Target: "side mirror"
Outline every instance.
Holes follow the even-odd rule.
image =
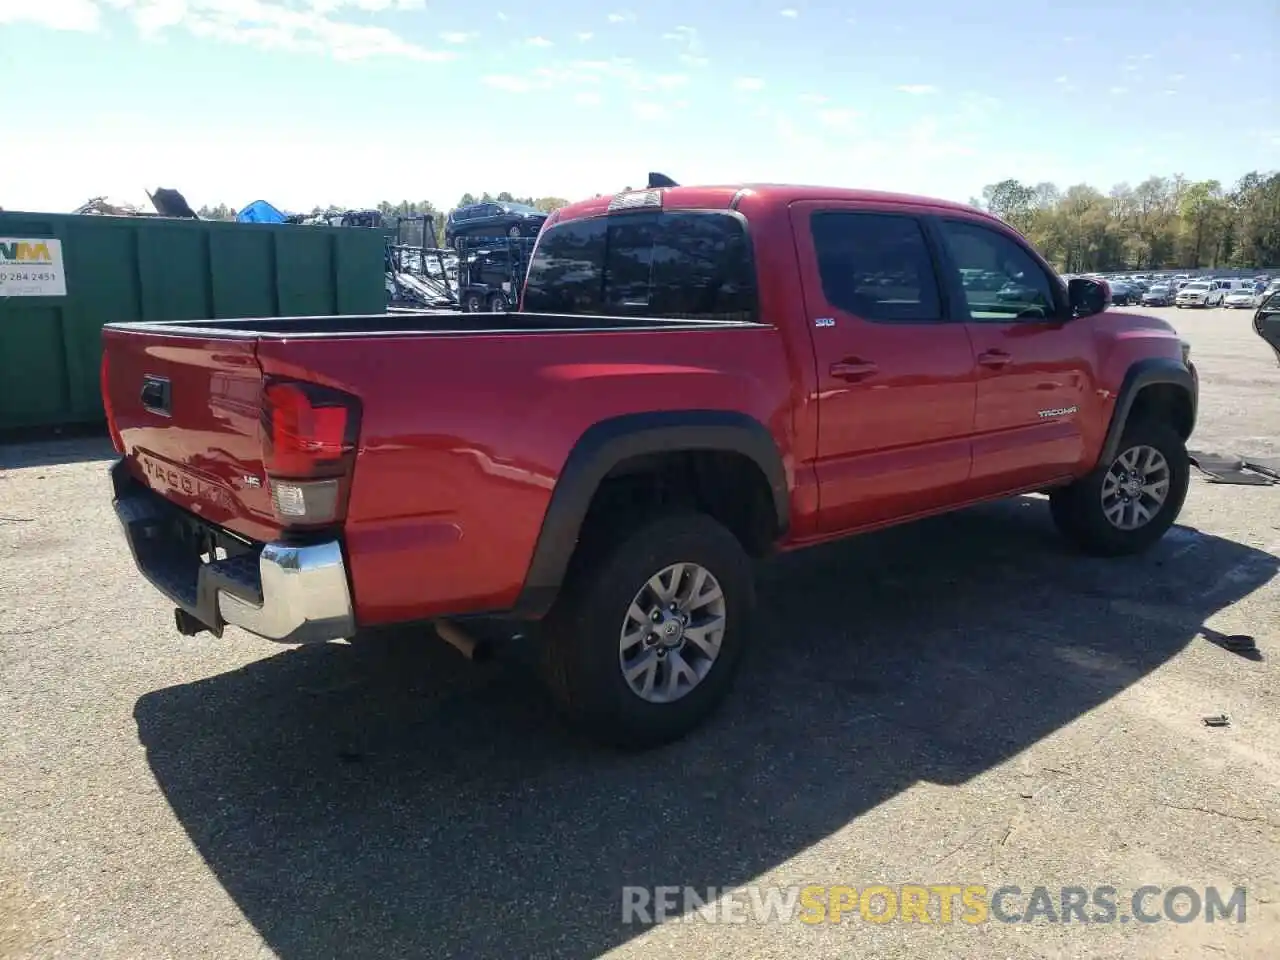
[[[1102,312],[1111,305],[1112,299],[1110,286],[1104,281],[1085,278],[1072,278],[1068,283],[1068,292],[1072,318],[1076,319],[1093,315]]]

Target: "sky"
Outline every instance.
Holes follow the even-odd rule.
[[[1248,171],[1280,169],[1280,5],[1274,0],[1218,0],[1210,6],[1187,6],[1176,0],[1071,0],[1040,6],[1019,0],[802,2],[673,2],[611,6],[611,0],[0,0],[0,146],[8,156],[0,180],[0,208],[67,212],[95,195],[146,205],[145,189],[178,188],[194,206],[268,201],[288,211],[425,199],[447,210],[466,192],[578,198],[640,185],[652,169],[683,183],[785,182],[895,190],[965,201],[1001,178],[1110,186],[1173,173],[1230,183]]]

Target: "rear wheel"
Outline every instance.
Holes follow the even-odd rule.
[[[735,537],[715,520],[697,512],[662,515],[623,534],[604,533],[583,544],[555,606],[542,625],[544,671],[551,692],[567,718],[591,738],[623,748],[639,749],[661,745],[683,737],[705,720],[725,698],[746,647],[755,597],[751,562]]]
[[[480,312],[482,308],[482,299],[479,294],[471,293],[464,297],[461,305],[463,312]]]
[[[1118,556],[1139,553],[1158,541],[1175,521],[1183,505],[1189,485],[1190,463],[1183,439],[1169,426],[1159,421],[1143,420],[1127,426],[1115,457],[1071,485],[1054,491],[1050,497],[1051,516],[1061,532],[1084,552],[1099,556]]]
[[[520,225],[513,225],[507,232],[508,237],[514,238],[518,238],[522,235]]]
[[[506,298],[501,294],[493,294],[489,297],[488,304],[488,311],[496,313],[503,312],[507,312],[509,308]]]

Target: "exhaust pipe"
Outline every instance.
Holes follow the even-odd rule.
[[[474,662],[483,662],[490,658],[492,651],[492,647],[490,643],[480,638],[475,637],[456,624],[443,620],[436,620],[433,625],[438,635],[461,653],[466,658]]]
[[[208,626],[182,608],[175,608],[175,625],[177,630],[182,636],[191,637],[210,630]]]

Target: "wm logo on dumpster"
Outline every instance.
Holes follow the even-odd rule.
[[[47,244],[43,242],[15,241],[6,243],[0,241],[0,262],[10,262],[40,264],[51,264],[53,260]]]

